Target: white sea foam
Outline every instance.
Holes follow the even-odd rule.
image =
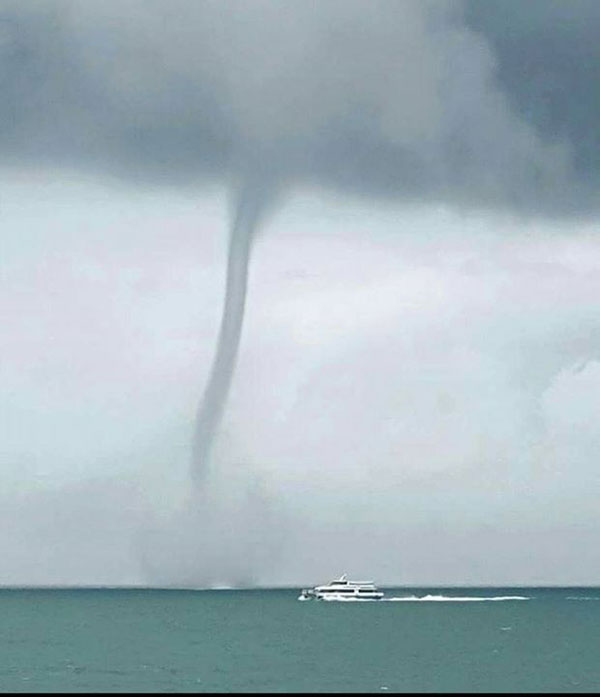
[[[383,601],[394,602],[470,602],[499,601],[528,600],[531,598],[524,596],[491,596],[487,597],[477,596],[455,596],[433,595],[426,595],[421,597],[413,596],[397,597],[383,598]]]

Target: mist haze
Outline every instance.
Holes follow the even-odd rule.
[[[3,334],[0,343],[3,392],[0,445],[5,496],[1,546],[7,561],[0,582],[15,584],[265,585],[302,583],[345,571],[388,583],[592,583],[600,563],[591,541],[597,531],[595,464],[600,340],[597,305],[598,251],[597,54],[589,32],[600,20],[594,2],[532,2],[526,14],[508,2],[188,2],[0,2],[0,118]],[[574,60],[551,60],[555,45]],[[520,54],[528,79],[511,60]]]

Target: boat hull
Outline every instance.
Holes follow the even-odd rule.
[[[357,601],[361,602],[382,600],[384,596],[380,593],[371,595],[361,594],[336,594],[302,593],[297,599],[302,601],[309,600],[327,601],[325,602],[338,601],[344,602],[351,601]]]

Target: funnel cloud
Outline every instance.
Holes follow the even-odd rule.
[[[226,401],[240,344],[248,282],[248,268],[253,240],[258,225],[267,205],[267,197],[271,194],[266,183],[257,176],[257,181],[245,180],[236,201],[228,248],[225,297],[215,355],[197,416],[194,437],[192,461],[192,475],[197,482],[201,482],[208,468],[211,449]]]

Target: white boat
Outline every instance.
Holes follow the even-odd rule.
[[[298,599],[301,600],[307,600],[311,599],[332,601],[358,600],[379,600],[385,595],[370,581],[352,581],[348,580],[346,574],[337,579],[332,581],[328,584],[316,586],[311,589],[303,589]]]

